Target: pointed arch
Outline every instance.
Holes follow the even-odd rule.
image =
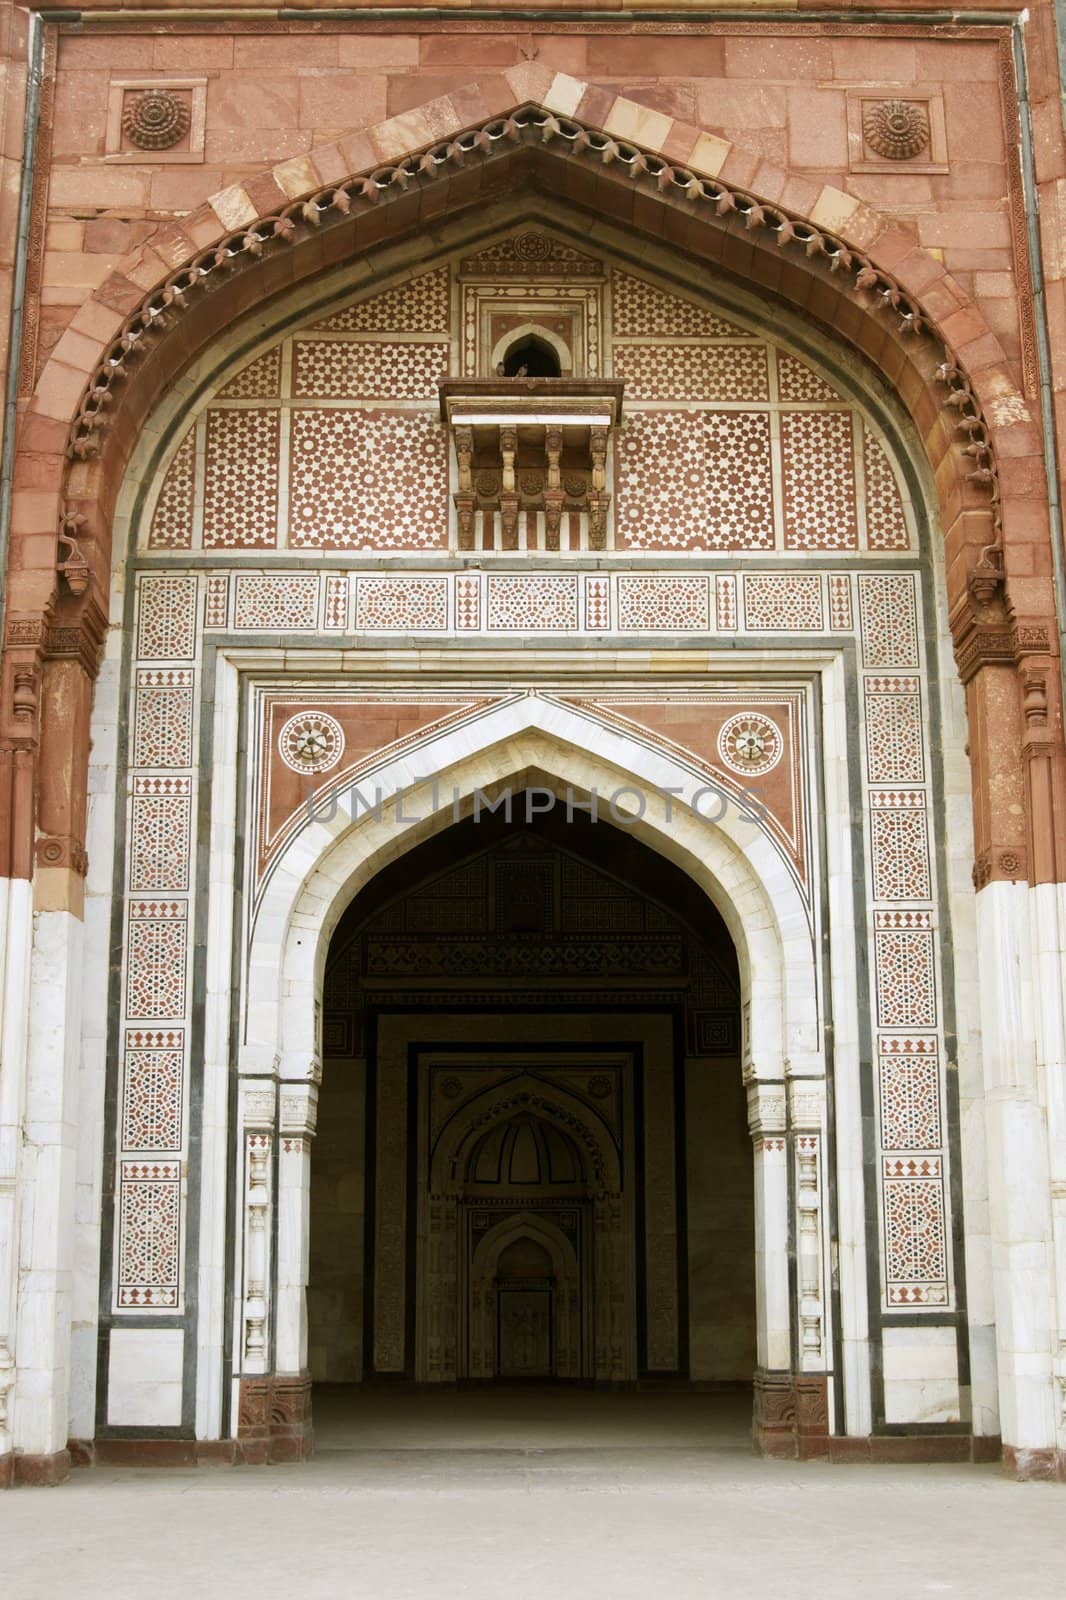
[[[750,1055],[755,1076],[782,1077],[786,1057],[795,1071],[823,1071],[824,1049],[818,1017],[820,984],[810,923],[798,886],[771,837],[732,805],[713,826],[683,801],[670,803],[670,792],[688,794],[693,776],[667,748],[636,740],[569,705],[528,694],[505,701],[458,730],[428,737],[417,746],[418,770],[435,774],[436,782],[405,791],[407,814],[421,819],[408,828],[398,827],[388,805],[353,820],[341,811],[309,821],[287,843],[260,904],[247,955],[246,1014],[242,1025],[241,1070],[276,1071],[285,1079],[315,1078],[320,1064],[314,1030],[315,997],[320,991],[330,939],[347,904],[381,867],[450,824],[457,804],[470,810],[475,793],[501,783],[545,782],[565,791],[612,793],[619,783],[643,782],[649,798],[643,816],[633,821],[633,835],[679,865],[705,891],[724,919],[737,949],[743,991],[751,1007]],[[410,749],[375,772],[375,781],[385,796],[412,784],[414,752]]]
[[[587,1104],[560,1084],[547,1084],[530,1073],[517,1073],[513,1079],[480,1092],[458,1108],[443,1128],[431,1153],[431,1189],[435,1192],[453,1192],[462,1187],[461,1168],[474,1141],[499,1123],[525,1111],[554,1123],[575,1143],[586,1162],[595,1188],[621,1189],[620,1155],[603,1122]]]

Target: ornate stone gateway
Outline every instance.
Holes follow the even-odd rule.
[[[604,225],[593,250],[568,213],[539,200],[536,225],[516,206],[441,226],[433,251],[385,250],[368,288],[340,274],[279,301],[253,337],[240,326],[165,400],[129,476],[130,608],[113,685],[124,711],[95,735],[127,839],[111,915],[114,1226],[105,1230],[102,1434],[122,1440],[145,1427],[213,1431],[250,1457],[306,1450],[312,1377],[341,1382],[752,1380],[762,1447],[811,1453],[837,1434],[929,1427],[959,1438],[969,1430],[961,1243],[951,922],[959,877],[942,821],[957,778],[923,502],[896,411],[855,362],[815,350],[805,330],[735,286],[702,293],[667,248],[633,252]],[[534,796],[529,828],[478,852],[468,837],[509,794]],[[699,1097],[729,1082],[735,1106],[721,1121]],[[536,832],[548,796],[567,818],[561,837]],[[741,1089],[751,1141],[735,1167]],[[137,1387],[147,1340],[159,1384]],[[607,834],[621,840],[612,859],[588,853]],[[754,1325],[735,1286],[754,1284]]]

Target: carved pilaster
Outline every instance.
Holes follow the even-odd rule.
[[[791,1363],[791,1311],[789,1277],[789,1205],[785,1084],[754,1081],[747,1084],[748,1122],[753,1141],[756,1249],[756,1338],[758,1366],[765,1371],[789,1370]]]
[[[795,1079],[788,1084],[790,1125],[794,1156],[793,1173],[796,1226],[797,1281],[800,1370],[817,1372],[825,1370],[827,1346],[825,1312],[823,1237],[823,1178],[825,1102],[824,1083],[819,1080]]]
[[[622,1197],[615,1193],[600,1193],[595,1198],[594,1206],[596,1251],[595,1258],[595,1296],[594,1375],[598,1382],[619,1382],[636,1375],[627,1361],[628,1319],[632,1312],[625,1290],[625,1233]]]
[[[243,1083],[240,1102],[244,1183],[243,1229],[244,1259],[240,1329],[240,1361],[243,1374],[266,1374],[269,1364],[267,1337],[269,1308],[274,1131],[276,1096],[274,1084]]]
[[[459,1217],[457,1200],[454,1195],[437,1193],[430,1195],[428,1213],[428,1237],[426,1242],[424,1295],[426,1306],[424,1335],[425,1351],[423,1377],[431,1381],[453,1382],[458,1375],[457,1328],[455,1288],[458,1283],[457,1260]],[[485,1289],[483,1285],[472,1293],[470,1315],[473,1324],[470,1338],[471,1376],[481,1378],[493,1375],[486,1365],[491,1352],[491,1341],[482,1323],[489,1311]]]
[[[306,1338],[307,1319],[306,1300],[310,1221],[310,1151],[316,1127],[318,1090],[314,1083],[281,1083],[278,1113],[278,1207],[274,1366],[279,1374],[294,1375],[302,1373],[307,1365]]]
[[[970,755],[973,772],[975,852],[973,882],[978,891],[993,881],[1058,882],[1066,868],[1066,780],[1051,627],[1040,617],[1022,617],[1013,612],[1000,574],[996,583],[987,551],[971,574],[966,592],[953,609],[951,621],[958,671],[966,688]]]
[[[1023,742],[1028,840],[1029,879],[1036,884],[1062,881],[1066,873],[1066,796],[1061,792],[1066,779],[1061,742],[1061,724],[1056,663],[1049,657],[1025,656],[1020,667],[1023,719]]]

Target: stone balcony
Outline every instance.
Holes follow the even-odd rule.
[[[620,421],[624,384],[617,380],[520,376],[483,379],[447,379],[440,384],[440,410],[452,436],[457,465],[457,488],[454,494],[460,551],[596,551],[608,548],[608,515],[611,497],[607,487],[607,467],[611,436]]]

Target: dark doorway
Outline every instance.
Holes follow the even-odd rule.
[[[749,1383],[755,1358],[752,1163],[740,1066],[739,981],[734,948],[719,914],[690,879],[623,829],[557,807],[528,821],[521,794],[509,820],[502,812],[458,823],[384,869],[350,905],[332,939],[324,990],[324,1071],[312,1175],[309,1366],[316,1381],[347,1384],[453,1384],[522,1381],[729,1386]]]

